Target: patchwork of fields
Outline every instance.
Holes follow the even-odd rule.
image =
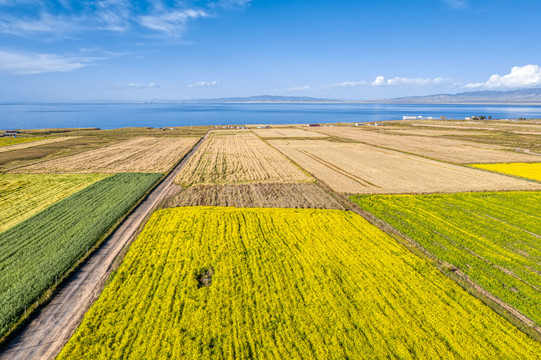
[[[524,190],[541,189],[541,185],[529,182],[458,165],[449,164],[399,152],[375,147],[363,144],[357,144],[333,142],[322,140],[270,140],[269,143],[316,177],[323,181],[336,191],[346,193],[409,193],[452,192],[498,190]]]
[[[541,230],[541,192],[504,192],[502,193],[472,193],[436,195],[385,195],[373,196],[359,195],[352,198],[360,207],[380,218],[421,245],[440,259],[455,266],[483,288],[489,291],[541,325]]]
[[[541,181],[541,163],[503,163],[499,164],[473,164],[472,166],[477,168],[484,169],[507,174],[517,176],[534,180]]]
[[[221,185],[203,185],[193,186],[181,191],[167,202],[167,207],[200,206],[221,206],[246,207],[302,208],[333,209],[343,209],[343,206],[321,188],[315,184],[276,184],[268,183],[263,184]]]
[[[99,181],[57,202],[5,231],[0,233],[0,336],[24,313],[24,309],[37,299],[41,294],[55,283],[56,277],[61,275],[96,243],[101,236],[160,178],[162,174],[135,174],[118,174]]]
[[[21,221],[37,213],[52,204],[72,194],[97,181],[104,179],[108,175],[96,174],[74,175],[60,175],[56,174],[48,175],[24,174],[0,174],[0,221],[0,233]]]
[[[470,141],[449,139],[440,137],[436,138],[426,136],[406,135],[390,135],[385,132],[360,130],[355,128],[342,126],[340,127],[333,127],[321,128],[316,131],[322,133],[352,139],[368,144],[405,152],[443,161],[462,164],[475,163],[516,162],[540,162],[541,156],[516,152],[514,148],[503,146]]]
[[[268,145],[250,131],[235,132],[213,132],[178,176],[176,183],[186,187],[199,184],[228,184],[251,183],[284,183],[307,182],[313,180],[277,151]]]
[[[418,258],[375,227],[354,213],[332,210],[307,210],[208,208],[191,207],[157,211],[151,218],[98,300],[87,313],[81,325],[57,359],[61,359],[226,358],[400,358],[404,359],[423,358],[533,358],[539,354],[539,344],[519,331],[426,262]]]
[[[83,152],[73,155],[34,164],[17,170],[17,172],[28,173],[92,173],[96,172],[105,173],[134,172],[166,172],[181,159],[199,139],[195,138],[169,137],[139,137],[96,149]]]

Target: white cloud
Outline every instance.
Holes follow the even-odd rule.
[[[205,88],[210,87],[221,86],[222,84],[221,82],[217,81],[209,81],[211,82],[204,81],[200,81],[202,82],[196,82],[188,85],[189,88]]]
[[[158,84],[154,83],[143,84],[131,82],[130,83],[120,84],[118,84],[106,87],[106,89],[120,90],[129,89],[135,89],[139,90],[157,88],[161,87]]]
[[[4,51],[0,51],[0,72],[19,75],[30,74],[35,74],[53,72],[69,72],[86,66],[92,63],[92,58],[80,58],[68,56],[64,56],[53,54],[26,54]]]
[[[505,75],[493,75],[485,82],[471,83],[466,85],[465,87],[470,89],[483,88],[491,89],[504,88],[518,88],[536,86],[541,85],[541,67],[537,65],[526,65],[524,66],[516,66],[512,68],[510,73]]]
[[[165,12],[160,14],[143,16],[140,17],[140,24],[148,29],[164,33],[170,36],[177,37],[181,36],[186,26],[188,20],[204,17],[208,17],[210,16],[206,11],[201,10],[187,9],[189,10],[184,10],[169,12]]]
[[[376,87],[381,86],[417,86],[421,87],[424,86],[428,86],[439,85],[450,80],[441,77],[433,78],[414,78],[398,77],[387,79],[382,76],[378,76],[372,83],[371,85]]]
[[[285,91],[291,92],[302,91],[310,90],[313,88],[309,85],[304,85],[306,86],[298,86],[286,89]]]

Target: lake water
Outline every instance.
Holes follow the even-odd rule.
[[[404,115],[439,118],[443,116],[455,119],[462,119],[474,115],[491,116],[496,119],[529,118],[541,118],[541,106],[475,105],[406,105],[376,104],[0,104],[0,129],[97,127],[105,129],[134,126],[162,127],[171,126],[240,124],[293,124],[351,122],[369,122],[389,120],[401,120]]]

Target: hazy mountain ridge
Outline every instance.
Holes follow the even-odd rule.
[[[541,104],[541,88],[530,88],[528,89],[511,90],[499,91],[495,90],[475,91],[452,94],[441,94],[422,96],[413,96],[396,98],[380,101],[386,103],[417,104],[466,104],[470,103],[481,104]]]

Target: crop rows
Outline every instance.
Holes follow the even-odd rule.
[[[93,173],[97,172],[106,173],[133,172],[166,172],[184,156],[198,139],[194,137],[189,138],[173,137],[142,137],[124,141],[103,147],[60,158],[42,162],[22,168],[16,171],[27,173]]]
[[[445,163],[391,150],[379,148],[365,144],[332,142],[323,140],[269,140],[269,143],[319,179],[323,181],[336,191],[347,193],[419,193],[438,192],[520,190],[541,189],[541,185],[521,179],[515,179],[505,176],[463,166]]]
[[[132,245],[123,262],[57,359],[244,359],[321,359],[352,358],[449,359],[480,358],[489,359],[536,358],[541,347],[429,264],[411,253],[381,231],[354,213],[333,210],[202,208],[192,207],[157,211],[150,219],[143,232]]]
[[[357,196],[351,197],[359,206],[385,221],[420,244],[440,259],[455,266],[483,288],[520,311],[538,324],[541,324],[541,247],[541,192],[506,192],[502,193],[471,193],[439,195]]]
[[[25,307],[34,301],[47,289],[55,283],[56,277],[62,274],[96,242],[161,176],[161,174],[118,174],[95,183],[72,195],[48,207],[44,210],[12,227],[0,234],[0,335],[6,331],[11,323],[23,313]]]
[[[52,204],[72,194],[97,181],[104,179],[107,175],[94,174],[76,175],[20,174],[0,174],[0,233],[19,222],[37,213]]]
[[[214,132],[202,145],[176,179],[176,182],[186,187],[198,184],[228,184],[272,182],[283,183],[306,182],[311,180],[308,176],[277,151],[268,145],[251,132]]]
[[[521,177],[536,180],[541,182],[541,163],[499,163],[497,164],[476,164],[471,166],[483,169],[494,171]]]

